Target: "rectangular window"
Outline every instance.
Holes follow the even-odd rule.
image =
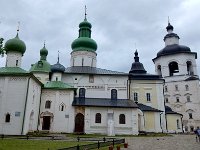
[[[187,96],[187,102],[191,102],[190,97],[191,96]]]
[[[134,92],[134,101],[137,102],[138,102],[138,93]]]
[[[18,66],[18,60],[16,60],[16,66]]]
[[[189,91],[189,87],[190,86],[186,85],[185,86],[186,91]]]
[[[94,75],[89,75],[89,83],[94,83]]]
[[[179,97],[176,97],[176,102],[180,102],[179,99]]]
[[[151,97],[150,93],[146,93],[146,95],[147,101],[151,101]]]

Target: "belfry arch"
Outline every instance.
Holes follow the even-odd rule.
[[[186,63],[187,67],[187,71],[188,75],[194,75],[193,66],[191,61],[187,61]]]
[[[178,63],[174,61],[173,61],[171,62],[170,62],[168,66],[169,68],[169,76],[173,76],[177,73],[179,73],[179,70]]]

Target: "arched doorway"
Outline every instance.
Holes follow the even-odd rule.
[[[75,118],[75,132],[82,133],[84,133],[84,115],[80,113],[78,113]]]

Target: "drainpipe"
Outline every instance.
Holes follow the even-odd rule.
[[[29,76],[27,86],[26,97],[24,109],[23,120],[22,124],[21,135],[23,135],[24,126],[25,118],[26,109],[27,105],[28,97],[29,87],[31,76]]]
[[[161,116],[163,113],[162,111],[160,114],[160,127],[162,131],[163,134],[163,132],[162,121]]]
[[[181,121],[182,129],[182,133],[184,133],[183,126],[183,120],[182,122],[183,118],[183,115],[181,115]]]
[[[38,117],[37,130],[38,132],[39,128],[38,130],[39,127],[40,121],[40,115],[41,103],[42,91],[42,86],[41,86],[40,99],[39,108]]]

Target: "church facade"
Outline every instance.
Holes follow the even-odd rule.
[[[99,68],[96,66],[97,58],[97,44],[91,37],[91,30],[92,26],[85,17],[84,21],[79,24],[79,33],[78,38],[74,40],[71,46],[72,48],[70,66],[66,68],[59,62],[59,56],[57,62],[53,65],[49,64],[47,60],[48,52],[45,45],[40,51],[40,60],[31,66],[30,70],[27,71],[21,68],[22,59],[26,49],[25,43],[19,39],[18,32],[16,37],[7,41],[4,46],[6,54],[6,63],[5,67],[0,68],[0,134],[23,135],[29,132],[42,131],[69,133],[83,133],[90,134],[94,133],[105,134],[112,136],[117,135],[129,134],[136,135],[142,132],[168,132],[172,133],[179,132],[188,131],[186,127],[195,129],[198,125],[199,104],[198,97],[199,91],[192,93],[193,84],[199,89],[198,77],[195,65],[195,59],[197,54],[190,51],[183,51],[174,54],[170,52],[170,55],[160,55],[160,51],[153,60],[156,67],[156,75],[148,74],[143,65],[139,60],[138,51],[135,52],[134,61],[128,74],[126,73]],[[181,56],[179,62],[184,59],[191,62],[187,71],[191,72],[183,77],[175,76],[176,66],[173,64],[169,74],[175,74],[167,79],[167,70],[162,69],[166,64],[161,63],[169,63],[173,60],[178,57],[173,55]],[[179,104],[183,109],[179,110],[175,104],[171,101],[166,102],[166,97],[176,97],[177,95],[181,98],[191,96],[192,102],[183,105],[180,100]],[[178,93],[174,92],[170,86],[178,83],[183,84],[188,83],[189,89],[184,94],[182,88]],[[194,119],[189,120],[186,114],[191,112],[195,114],[193,114]],[[168,38],[176,39],[171,35],[165,38],[170,43]],[[165,91],[166,86],[168,86],[169,91]],[[179,79],[176,83],[174,79]]]

